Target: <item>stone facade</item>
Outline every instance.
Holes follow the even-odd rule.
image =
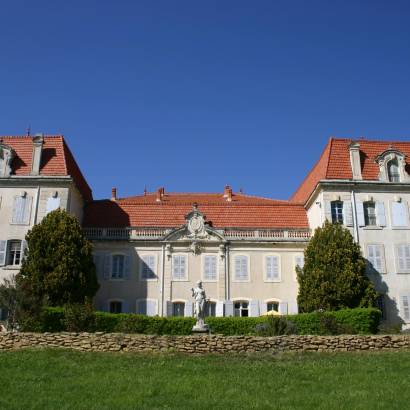
[[[180,352],[192,354],[211,353],[223,354],[230,353],[241,353],[264,352],[270,353],[315,351],[322,352],[347,351],[360,351],[394,349],[410,349],[410,336],[400,335],[368,336],[288,336],[266,337],[244,336],[222,336],[218,335],[206,336],[154,336],[97,332],[96,333],[0,333],[0,350],[12,350],[24,348],[67,348],[81,351],[108,352]]]

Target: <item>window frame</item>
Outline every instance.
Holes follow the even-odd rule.
[[[6,262],[4,266],[14,268],[12,267],[17,268],[21,266],[23,258],[23,240],[17,239],[8,239],[6,245],[6,253],[5,260]],[[18,244],[18,250],[14,250],[13,252],[17,253],[18,251],[19,257],[19,263],[14,263],[16,259],[16,255],[14,255],[13,259],[13,263],[10,263],[10,259],[12,251],[10,247],[14,244]]]
[[[402,199],[400,200],[393,200],[389,201],[389,214],[391,225],[391,229],[396,230],[404,229],[408,229],[409,225],[409,212],[408,205],[407,201],[406,201]],[[393,208],[395,203],[400,203],[404,207],[405,219],[405,224],[403,225],[396,225],[395,223],[394,216],[394,212]]]
[[[269,300],[265,300],[264,302],[266,305],[266,312],[267,312],[271,311],[268,309],[268,305],[271,304],[277,304],[277,309],[276,311],[279,315],[279,306],[281,302],[277,299],[267,299]]]
[[[331,215],[332,224],[339,223],[342,225],[344,225],[344,211],[343,213],[344,205],[344,201],[340,200],[333,200],[335,201],[330,201],[330,205]],[[337,220],[336,221],[335,222],[334,217],[333,208],[335,208],[335,216]],[[336,205],[340,205],[340,211],[339,213],[339,208],[336,207]],[[338,220],[339,218],[340,215],[341,217],[341,221]],[[333,207],[334,205],[335,205],[335,207]]]
[[[172,317],[185,317],[185,309],[187,301],[183,300],[174,300],[170,303],[172,303]],[[183,306],[182,311],[182,315],[175,315],[175,305],[181,305]]]
[[[201,259],[201,278],[203,282],[218,282],[219,272],[218,254],[214,253],[203,253]],[[214,257],[215,259],[215,279],[212,279],[206,278],[205,273],[205,259],[208,257]]]
[[[188,266],[189,260],[189,255],[186,253],[174,253],[172,254],[171,265],[171,280],[175,282],[185,282],[189,280]],[[185,274],[184,278],[175,278],[174,271],[174,258],[176,257],[184,257],[185,259]]]
[[[108,313],[117,314],[125,313],[124,312],[124,300],[122,299],[115,298],[113,299],[109,299],[108,302]],[[111,312],[111,304],[114,303],[121,303],[121,312]]]
[[[245,253],[238,253],[233,255],[232,256],[233,267],[232,272],[232,282],[245,283],[249,282],[251,281],[250,274],[250,255]],[[246,279],[238,279],[236,276],[236,259],[240,257],[242,257],[246,258],[247,264],[247,275]]]
[[[122,252],[113,252],[112,254],[111,252],[110,275],[109,280],[112,281],[124,281],[125,279],[125,268],[126,260],[125,260],[128,255]],[[120,277],[113,277],[113,271],[114,257],[116,257],[117,256],[122,256],[123,258],[123,267],[122,276]]]
[[[363,204],[363,211],[365,227],[376,227],[378,226],[377,221],[376,202],[374,201],[364,201]],[[368,210],[372,208],[373,210],[373,215],[370,214]],[[373,224],[369,223],[371,219],[371,218],[375,219]],[[370,204],[371,205],[373,206],[371,208]]]
[[[250,317],[250,299],[246,298],[236,298],[232,300],[233,304],[233,317]],[[235,306],[236,303],[239,303],[241,306],[238,309],[240,313],[240,315],[236,315],[237,308]],[[242,313],[245,309],[247,311],[247,315],[246,316],[242,315]],[[248,306],[244,307],[242,305],[243,304],[246,303],[247,305]]]
[[[385,252],[385,247],[383,243],[371,242],[366,244],[365,243],[366,258],[368,262],[372,264],[372,269],[376,272],[383,274],[387,273],[386,263]],[[380,255],[382,267],[380,271],[376,269],[374,264],[371,261],[369,255],[369,247],[372,246],[377,246],[381,247],[381,253],[380,251],[381,257]]]
[[[387,162],[386,167],[387,178],[388,182],[395,183],[400,183],[401,181],[400,168],[399,163],[397,158],[392,158]],[[397,169],[397,174],[395,174],[393,175],[390,171],[391,167],[393,164],[394,162]],[[394,180],[394,177],[397,177],[398,180]]]
[[[28,226],[31,224],[32,208],[33,203],[32,198],[27,192],[25,192],[19,195],[15,195],[13,198],[13,202],[11,216],[11,220],[10,225]],[[24,207],[23,216],[25,217],[22,221],[18,220],[18,221],[14,220],[15,211],[16,209],[16,203],[18,199],[24,199],[25,202]]]
[[[408,264],[408,268],[403,270],[400,269],[399,257],[398,252],[398,248],[401,246],[407,246],[409,249],[409,254],[410,252],[410,244],[408,243],[399,243],[394,245],[395,264],[396,268],[396,272],[399,274],[406,274],[410,273],[410,263]],[[410,261],[410,256],[409,259]]]
[[[149,281],[153,282],[158,281],[158,258],[156,253],[150,252],[146,252],[148,253],[143,253],[139,255],[139,280],[145,282]],[[154,272],[154,277],[144,277],[143,274],[144,264],[146,264],[143,259],[143,258],[147,256],[150,257],[154,257],[154,267],[153,274]]]
[[[277,283],[282,281],[282,276],[281,267],[282,269],[281,255],[278,253],[268,253],[264,255],[263,264],[264,262],[264,282]],[[267,259],[272,257],[276,257],[277,259],[278,273],[278,277],[276,278],[271,278],[273,279],[268,278]]]

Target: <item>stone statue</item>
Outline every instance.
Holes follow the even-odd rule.
[[[206,303],[207,305],[206,293],[202,286],[202,281],[197,281],[197,287],[191,289],[192,293],[192,297],[194,298],[194,315],[196,319],[196,323],[192,330],[195,332],[208,332],[208,326],[204,322]]]

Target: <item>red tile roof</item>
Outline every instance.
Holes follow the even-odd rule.
[[[293,202],[302,203],[306,202],[320,180],[331,179],[341,179],[348,180],[352,179],[352,173],[350,161],[349,145],[353,139],[344,139],[331,137],[319,159],[297,190],[292,196],[290,200]],[[376,157],[388,149],[393,148],[400,151],[408,158],[410,158],[410,142],[403,142],[372,140],[361,139],[357,141],[360,145],[361,168],[363,180],[378,181],[379,167],[375,161]]]
[[[92,200],[92,192],[65,141],[63,136],[44,136],[44,140],[40,171],[40,175],[49,176],[72,176],[76,185],[86,201]],[[12,164],[12,174],[20,176],[30,175],[32,164],[33,146],[32,137],[26,136],[0,136],[0,141],[13,148],[15,155]]]
[[[160,202],[156,201],[156,194],[151,194],[119,199],[115,201],[107,200],[93,201],[86,205],[83,225],[87,227],[163,227],[172,228],[180,226],[185,223],[185,215],[191,211],[194,203],[198,203],[198,208],[204,215],[208,223],[216,228],[309,228],[306,212],[303,206],[285,201],[280,201],[240,194],[233,194],[231,203],[227,201],[222,194],[180,193],[166,193]]]

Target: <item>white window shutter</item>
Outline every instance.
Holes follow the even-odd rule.
[[[110,278],[111,274],[111,263],[112,265],[111,258],[112,260],[111,254],[107,253],[104,256],[104,262],[103,273],[103,277],[106,281],[107,280]]]
[[[287,315],[288,313],[288,303],[286,302],[283,302],[279,303],[279,313],[282,315]]]
[[[351,201],[344,201],[343,204],[343,220],[345,225],[348,226],[353,226],[353,221],[352,206]]]
[[[409,322],[410,320],[410,295],[402,295],[401,298],[400,297],[402,307],[403,317],[406,322]]]
[[[147,301],[144,299],[139,299],[141,300],[137,300],[137,314],[140,314],[147,315]]]
[[[166,301],[166,316],[168,317],[172,317],[173,315],[173,305],[172,301]]]
[[[227,300],[224,302],[225,312],[225,316],[228,317],[232,316],[234,315],[233,308],[233,302],[229,300]]]
[[[392,218],[393,226],[407,226],[407,218],[405,206],[404,202],[392,202]]]
[[[7,241],[5,240],[0,240],[0,266],[4,266],[6,263],[7,245]]]
[[[187,317],[192,317],[193,315],[193,303],[189,301],[185,303],[184,312],[184,316]]]
[[[280,278],[279,267],[279,259],[277,256],[273,256],[275,257],[272,257],[272,267],[273,279],[277,280]]]
[[[330,222],[332,222],[331,206],[331,202],[329,201],[324,201],[324,206],[325,218]]]
[[[22,219],[24,202],[24,198],[20,196],[16,196],[14,199],[12,217],[12,222],[13,224],[17,224],[22,223]]]
[[[263,315],[267,313],[267,303],[263,301],[260,301],[259,307],[260,311],[260,315]]]
[[[124,279],[128,279],[130,278],[131,264],[131,259],[130,255],[125,255],[124,258]]]
[[[215,312],[215,316],[218,317],[223,317],[224,315],[224,305],[223,301],[217,301],[216,303]]]
[[[25,258],[26,259],[27,242],[26,240],[22,240],[21,243],[21,260],[22,262]]]
[[[251,317],[258,317],[259,315],[259,300],[251,300],[249,304],[249,313]]]
[[[386,220],[384,203],[382,202],[376,202],[375,206],[376,218],[377,225],[381,227],[385,227],[386,225]]]
[[[364,210],[363,203],[362,201],[357,201],[356,205],[357,217],[357,222],[359,227],[365,226]]]
[[[298,314],[298,307],[297,302],[290,302],[289,305],[289,314]]]
[[[60,206],[60,197],[55,197],[57,198],[51,197],[47,199],[46,210],[46,214],[47,214],[59,208]]]
[[[130,312],[129,307],[129,305],[127,301],[122,301],[122,308],[121,313],[128,313]]]
[[[150,299],[152,300],[147,300],[147,306],[146,311],[148,316],[155,316],[158,314],[157,309],[157,300],[156,300]]]

